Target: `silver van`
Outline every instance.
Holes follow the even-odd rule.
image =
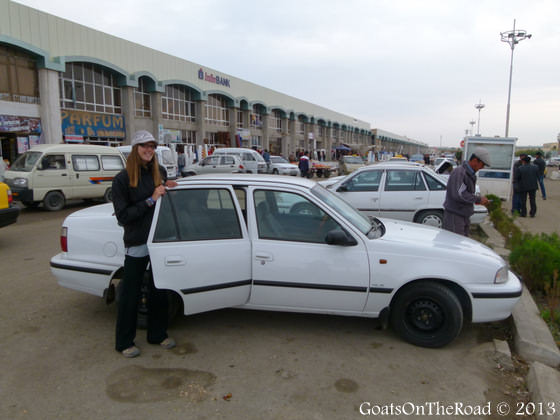
[[[58,145],[37,145],[18,157],[4,175],[5,181],[11,188],[14,200],[18,200],[26,206],[34,207],[42,203],[45,209],[53,211],[60,210],[65,206],[66,200],[75,199],[96,199],[100,198],[110,202],[112,198],[112,181],[114,176],[125,167],[125,161],[121,153],[115,148],[104,146],[73,144],[60,144]]]
[[[213,151],[213,155],[222,154],[231,155],[235,155],[240,157],[246,173],[267,173],[267,166],[266,162],[260,153],[252,149],[244,148],[219,148]]]

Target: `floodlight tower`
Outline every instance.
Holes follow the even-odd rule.
[[[516,30],[515,27],[516,21],[514,18],[513,30],[500,33],[501,37],[501,41],[509,44],[511,49],[510,71],[509,76],[509,83],[508,96],[506,116],[506,120],[505,137],[508,137],[509,131],[510,107],[511,89],[512,81],[513,56],[515,45],[521,41],[525,39],[529,39],[533,36],[527,33],[527,31],[523,30]]]
[[[476,123],[476,121],[475,120],[471,120],[469,123],[471,126],[471,130],[470,132],[471,136],[473,135],[474,131],[474,126]]]
[[[479,98],[479,103],[474,105],[475,109],[479,110],[478,111],[478,122],[477,131],[477,135],[480,135],[480,112],[485,106],[485,104],[482,104],[480,99]]]

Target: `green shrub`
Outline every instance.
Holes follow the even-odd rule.
[[[555,233],[551,235],[543,234],[538,235],[524,234],[518,243],[513,246],[509,257],[510,267],[521,276],[524,282],[531,291],[546,291],[546,285],[551,285],[553,280],[555,270],[560,266],[560,237]]]
[[[488,195],[487,197],[489,200],[488,209],[491,221],[498,232],[500,232],[506,241],[506,247],[510,249],[520,242],[522,237],[522,231],[514,223],[513,219],[506,214],[501,207],[502,203],[499,197],[494,195]]]

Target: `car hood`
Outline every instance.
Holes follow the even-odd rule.
[[[298,166],[293,164],[287,163],[273,163],[272,165],[275,167],[281,168],[292,169],[298,169]]]
[[[106,203],[104,204],[96,205],[76,211],[72,213],[67,217],[81,217],[109,217],[114,216],[114,208],[112,203]]]
[[[420,224],[385,218],[378,218],[385,225],[386,231],[382,239],[387,242],[404,245],[405,244],[411,248],[415,248],[417,252],[433,255],[434,251],[438,252],[442,257],[446,255],[450,256],[458,254],[465,256],[473,256],[478,255],[486,257],[495,261],[500,264],[505,264],[504,260],[491,249],[485,245],[475,240],[448,231],[433,227]]]

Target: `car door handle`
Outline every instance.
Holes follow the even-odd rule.
[[[167,256],[164,261],[165,265],[170,266],[180,266],[185,265],[185,261],[183,257],[179,256]]]
[[[378,197],[374,197],[373,199],[372,197],[372,201],[376,202],[377,200],[378,202]]]
[[[67,176],[67,173],[63,173],[63,174],[60,175],[62,176]]]
[[[255,257],[256,260],[260,260],[262,264],[267,261],[273,261],[273,258],[271,254],[265,253],[258,253],[260,254],[256,254]]]
[[[422,197],[421,196],[417,196],[416,198],[415,196],[415,200],[422,200]]]

